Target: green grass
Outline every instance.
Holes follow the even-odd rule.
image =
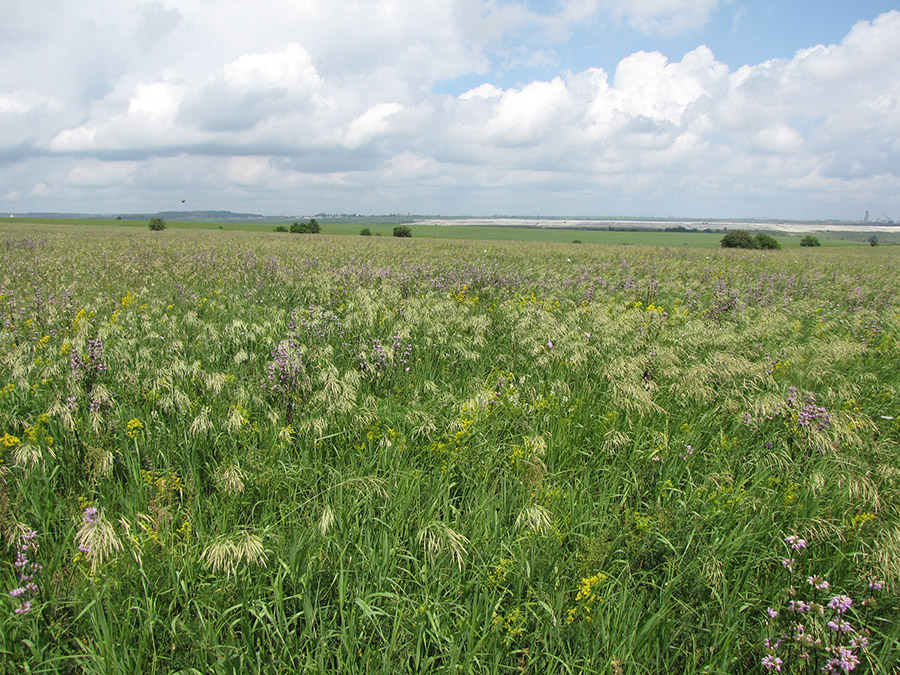
[[[588,230],[494,226],[434,225],[415,225],[410,225],[414,237],[422,238],[566,243],[577,241],[588,244],[718,248],[723,235],[703,232],[628,231]],[[40,218],[0,218],[0,223],[27,223],[35,225],[57,225],[147,228],[148,221],[139,220]],[[232,221],[215,222],[199,221],[166,221],[166,228],[260,232],[272,232],[279,223],[267,221],[265,223]],[[346,223],[335,223],[326,221],[321,222],[322,234],[347,235],[358,235],[363,228],[368,228],[374,236],[392,236],[394,224]],[[828,236],[818,235],[823,246],[853,246],[868,245],[868,236],[833,234]],[[802,235],[779,235],[774,238],[785,248],[798,247]],[[881,235],[883,243],[893,242],[891,235]],[[289,226],[288,220],[283,225]]]
[[[25,587],[15,563],[22,546],[36,586],[0,605],[0,660],[11,671],[93,673],[241,672],[761,673],[765,639],[791,630],[790,598],[827,605],[822,614],[803,614],[805,630],[834,646],[868,635],[857,672],[891,672],[900,655],[900,372],[900,252],[893,247],[827,248],[771,252],[630,245],[586,244],[425,238],[302,236],[249,231],[6,223],[0,232],[0,591]],[[839,593],[852,596],[851,633],[834,634],[825,623],[840,617],[826,603]],[[805,663],[796,644],[773,653],[806,673],[823,667],[827,653],[815,648]],[[827,593],[806,583],[815,574],[829,581]],[[788,535],[805,538],[808,548],[792,552]],[[795,557],[793,575],[781,562]],[[27,599],[30,612],[13,613]]]

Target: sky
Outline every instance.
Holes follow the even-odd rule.
[[[260,0],[0,0],[0,212],[128,213],[179,210],[219,210],[297,216],[323,213],[464,215],[611,216],[862,220],[900,217],[900,3],[867,0]]]

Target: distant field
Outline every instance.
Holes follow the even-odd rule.
[[[483,226],[410,225],[414,237],[450,239],[549,242],[570,243],[576,240],[586,244],[636,245],[672,247],[693,247],[718,248],[723,235],[700,232],[576,230]],[[97,219],[29,218],[2,218],[0,223],[21,223],[138,228],[147,228],[148,221]],[[256,232],[272,232],[278,223],[177,221],[167,221],[167,227],[172,229],[233,230]],[[365,227],[378,236],[392,236],[394,224],[374,224],[330,223],[326,220],[320,222],[323,234],[356,235]],[[817,235],[823,246],[858,246],[868,244],[865,240],[855,240],[845,233],[833,236]],[[776,239],[786,248],[798,246],[802,236],[776,235]],[[880,235],[885,244],[895,235]]]

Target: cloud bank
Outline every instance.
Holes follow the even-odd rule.
[[[611,214],[837,218],[859,217],[865,208],[900,212],[900,12],[892,11],[851,26],[840,43],[808,46],[789,57],[729,68],[703,43],[677,58],[654,50],[626,54],[611,73],[597,66],[504,85],[496,73],[522,54],[552,56],[584,21],[604,21],[646,35],[689,34],[703,27],[718,8],[717,0],[571,0],[543,13],[524,4],[494,0],[364,0],[335,3],[271,0],[255,6],[227,0],[212,5],[196,0],[121,2],[93,0],[62,10],[16,2],[2,31],[0,82],[0,208],[11,211],[38,210],[124,211],[168,209],[187,196],[186,206],[296,214],[330,212],[480,214]],[[435,93],[452,81],[471,83],[455,94]]]

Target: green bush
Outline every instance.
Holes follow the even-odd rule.
[[[307,222],[303,222],[295,221],[290,227],[290,233],[309,233],[314,234],[319,233],[321,229],[319,224],[314,218]]]
[[[287,227],[283,225],[279,225],[274,228],[275,233],[276,232],[289,232],[288,228]]]
[[[725,248],[737,248],[752,249],[759,248],[754,239],[747,230],[736,230],[725,235],[721,241],[721,246]]]
[[[396,226],[393,230],[393,237],[411,237],[412,235],[411,228],[407,226]]]
[[[807,235],[802,238],[800,242],[800,246],[807,247],[815,247],[822,246],[818,238],[812,235]]]
[[[369,228],[365,227],[360,231],[360,235],[363,236],[371,236],[372,234],[371,230]]]
[[[149,222],[149,229],[152,231],[161,231],[166,228],[166,224],[163,219],[158,217],[153,217]]]
[[[753,238],[756,245],[754,248],[773,250],[780,250],[782,245],[772,236],[764,234],[758,234]]]

